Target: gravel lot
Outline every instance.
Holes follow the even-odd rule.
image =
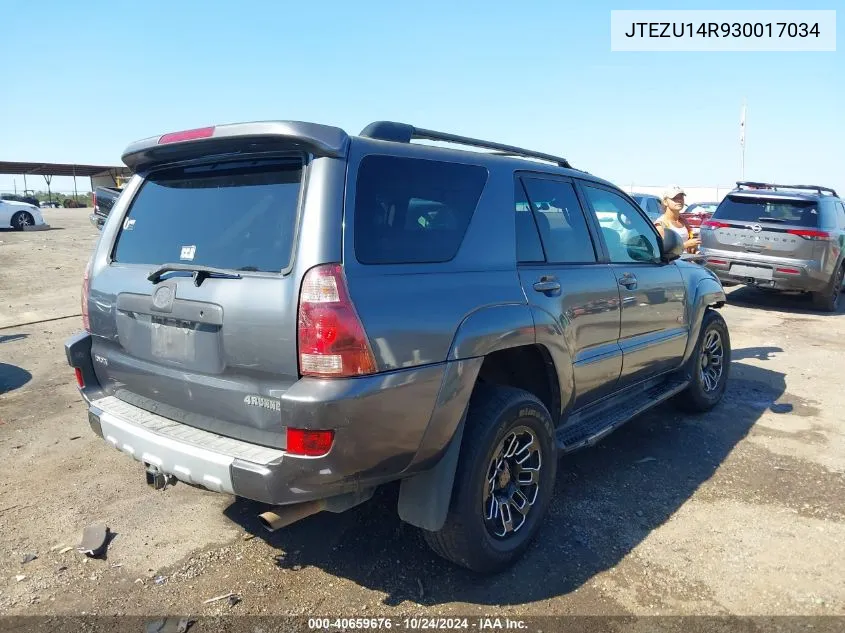
[[[260,529],[255,505],[180,484],[158,493],[145,485],[141,466],[108,447],[90,432],[83,405],[64,355],[63,340],[81,328],[79,296],[83,267],[98,234],[87,220],[89,210],[44,210],[53,231],[20,233],[0,231],[0,507],[0,614],[273,614],[361,616],[402,613],[518,616],[572,614],[845,615],[845,437],[842,414],[845,405],[841,379],[845,316],[814,314],[804,299],[775,297],[735,288],[724,311],[731,330],[734,353],[726,402],[708,415],[686,418],[667,405],[635,420],[595,448],[562,460],[555,501],[536,545],[511,572],[485,580],[451,567],[429,552],[412,527],[400,523],[395,512],[396,491],[388,488],[367,504],[343,515],[320,514],[271,536]],[[79,544],[84,526],[104,521],[116,535],[104,561],[61,549]],[[202,602],[230,591],[241,597],[237,604]],[[27,553],[38,554],[34,561],[21,563]]]

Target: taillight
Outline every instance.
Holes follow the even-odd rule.
[[[93,207],[96,211],[97,209],[97,197],[96,192],[93,192],[92,195],[92,209]]]
[[[74,368],[77,384],[80,389],[84,389],[85,386],[82,371],[79,367]]]
[[[334,435],[334,431],[328,430],[311,430],[292,428],[288,428],[286,432],[286,451],[291,454],[314,457],[327,454],[330,450],[333,443]]]
[[[786,233],[799,236],[806,239],[815,240],[827,240],[831,238],[831,234],[825,231],[806,229],[789,229]]]
[[[303,279],[299,302],[298,329],[299,372],[304,376],[333,377],[344,377],[370,374],[376,372],[376,363],[362,324],[351,301],[342,267],[336,263],[314,267],[308,271]]]
[[[81,297],[81,309],[83,326],[86,331],[90,332],[90,323],[88,303],[89,303],[90,287],[90,280],[92,263],[92,259],[89,259],[84,272],[83,279]]]
[[[160,137],[157,144],[163,144],[201,139],[213,136],[215,128],[213,126],[209,127],[199,128],[165,134]]]
[[[721,222],[712,220],[708,220],[701,224],[701,228],[713,229],[713,230],[721,228],[728,228],[732,225],[725,223]]]
[[[801,274],[801,270],[795,268],[785,267],[777,267],[775,270],[780,273],[787,274],[797,275]]]
[[[711,264],[722,265],[727,265],[728,262],[726,260],[711,258],[707,258],[706,261]]]

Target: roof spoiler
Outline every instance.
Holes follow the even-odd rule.
[[[266,122],[239,123],[193,129],[151,137],[137,141],[127,147],[122,156],[123,163],[136,173],[157,165],[174,163],[198,157],[217,155],[231,157],[265,151],[296,150],[319,156],[344,157],[348,151],[349,137],[342,129],[330,126],[294,121],[270,121]]]
[[[408,143],[415,139],[438,141],[493,150],[500,155],[515,156],[540,159],[554,163],[561,167],[573,168],[565,158],[509,145],[415,127],[409,124],[387,121],[377,121],[370,124],[361,132],[360,136],[372,139],[404,143]]]
[[[779,190],[786,189],[803,190],[816,191],[821,195],[827,193],[835,197],[839,197],[834,189],[828,187],[813,185],[782,185],[769,183],[746,181],[737,181],[737,188],[741,190],[744,186],[747,189],[764,189]]]

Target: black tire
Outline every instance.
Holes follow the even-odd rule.
[[[839,307],[843,281],[843,276],[845,276],[845,264],[836,271],[827,288],[823,291],[811,294],[814,306],[818,309],[825,312],[836,312]]]
[[[689,361],[688,370],[691,376],[691,381],[688,387],[673,398],[674,404],[683,411],[691,413],[702,413],[710,410],[721,401],[726,388],[729,375],[731,358],[731,348],[730,337],[727,325],[722,316],[712,308],[707,308],[704,315],[698,340]],[[721,369],[718,373],[718,378],[714,379],[716,351],[714,345],[716,339],[721,347],[721,359],[719,365]]]
[[[24,226],[34,226],[34,219],[32,215],[25,211],[19,211],[12,216],[11,220],[11,224],[14,229],[20,231],[24,230]]]
[[[551,416],[540,400],[529,392],[515,388],[478,383],[471,398],[449,510],[444,526],[437,532],[422,530],[426,543],[440,556],[477,573],[493,573],[505,569],[522,556],[538,532],[554,492],[558,456]],[[485,497],[490,499],[486,482],[493,471],[493,458],[505,440],[510,440],[511,432],[517,432],[516,456],[529,451],[528,439],[536,440],[539,451],[536,490],[533,483],[522,489],[522,508],[533,493],[534,500],[527,513],[521,514],[509,502],[505,504],[507,513],[499,513],[501,506],[493,499],[487,507],[495,510],[498,517],[510,516],[514,530],[508,534],[505,521],[495,518],[488,523],[499,525],[506,534],[505,538],[497,538],[485,519]],[[525,471],[518,465],[506,465],[507,473],[494,478],[494,487],[502,481],[513,488]],[[520,458],[524,463],[536,464],[534,453]]]

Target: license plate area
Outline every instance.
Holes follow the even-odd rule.
[[[749,278],[767,280],[773,280],[773,272],[772,268],[757,266],[752,266],[735,264],[730,267],[730,273],[735,276]]]
[[[150,323],[150,351],[154,357],[163,360],[184,363],[192,363],[196,361],[196,346],[197,324],[181,320],[152,316]]]

